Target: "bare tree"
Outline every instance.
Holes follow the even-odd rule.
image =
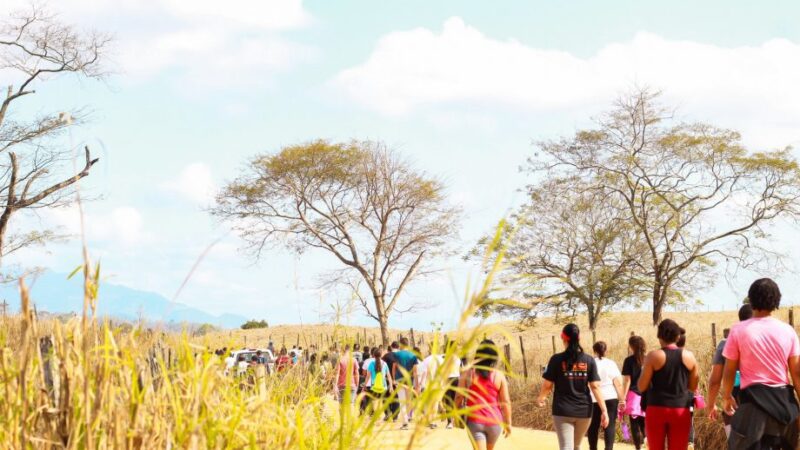
[[[623,208],[630,222],[646,245],[647,263],[642,267],[650,279],[654,324],[660,321],[664,306],[691,291],[695,292],[706,283],[711,283],[714,265],[723,260],[737,267],[746,267],[780,257],[763,246],[768,234],[768,226],[781,218],[796,218],[800,210],[800,169],[789,148],[775,151],[749,152],[741,143],[739,133],[704,123],[685,123],[675,120],[672,113],[658,102],[659,93],[643,89],[618,99],[614,109],[597,120],[597,128],[579,131],[572,137],[541,143],[539,147],[547,158],[531,161],[533,171],[545,171],[556,177],[575,177],[592,181],[591,189],[615,198]]]
[[[213,214],[222,219],[231,221],[258,258],[267,244],[281,242],[299,253],[307,249],[320,249],[333,255],[344,267],[344,280],[349,284],[367,315],[379,323],[384,342],[388,340],[388,321],[391,313],[398,310],[399,302],[412,280],[430,272],[432,258],[446,249],[454,233],[459,211],[447,204],[442,183],[414,169],[381,143],[355,142],[344,144],[316,141],[284,148],[278,154],[258,156],[251,160],[244,175],[227,185],[218,196]]]
[[[532,320],[542,313],[573,316],[578,313],[586,313],[590,329],[595,330],[603,314],[621,306],[640,304],[646,296],[647,284],[639,271],[641,256],[645,248],[635,228],[631,227],[626,218],[614,204],[614,198],[603,196],[585,185],[584,180],[572,179],[545,179],[528,186],[529,199],[509,221],[504,234],[505,267],[503,271],[502,295],[512,300],[486,303],[495,312],[515,314],[524,321]]]
[[[39,8],[33,6],[30,10],[13,14],[0,24],[0,77],[18,80],[7,87],[5,98],[0,105],[0,152],[6,153],[6,162],[0,165],[0,258],[21,248],[46,241],[55,235],[50,231],[31,231],[15,236],[7,236],[11,216],[22,210],[62,205],[70,201],[71,187],[80,179],[86,177],[97,160],[92,158],[88,148],[85,149],[85,162],[69,175],[65,173],[71,165],[72,150],[59,144],[57,140],[68,128],[81,122],[85,115],[81,109],[71,111],[59,110],[33,117],[26,117],[21,113],[15,114],[16,107],[36,92],[37,86],[58,76],[71,74],[86,78],[99,78],[104,75],[100,61],[110,41],[109,37],[98,33],[78,31]]]

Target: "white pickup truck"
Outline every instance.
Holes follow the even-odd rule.
[[[261,357],[264,358],[270,373],[274,371],[275,365],[275,357],[269,349],[240,349],[238,350],[232,350],[225,360],[226,366],[226,371],[233,369],[238,363],[241,355],[244,357],[244,361],[248,366],[257,356],[257,352],[261,351]]]

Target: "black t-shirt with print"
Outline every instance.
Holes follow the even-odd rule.
[[[641,375],[642,367],[637,364],[636,355],[631,355],[624,360],[623,367],[621,372],[623,376],[629,376],[631,381],[630,390],[631,391],[641,396],[641,393],[638,387],[638,382]]]
[[[577,418],[590,418],[592,414],[592,403],[589,386],[590,382],[600,381],[596,363],[592,357],[586,354],[579,354],[572,367],[568,368],[567,363],[568,357],[566,353],[560,353],[551,357],[543,378],[554,383],[553,416],[559,416]]]

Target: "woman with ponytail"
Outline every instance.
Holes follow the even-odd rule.
[[[503,372],[496,369],[499,356],[495,343],[490,340],[483,340],[478,347],[474,368],[465,372],[459,381],[459,391],[465,393],[457,395],[455,401],[459,408],[466,408],[469,412],[467,416],[466,426],[469,432],[474,450],[492,450],[502,433],[507,437],[511,434],[511,405],[507,380]]]
[[[625,406],[623,410],[623,414],[629,416],[631,435],[636,450],[641,450],[644,443],[645,431],[645,413],[642,407],[642,394],[638,387],[638,382],[640,378],[646,355],[646,342],[641,336],[631,336],[628,341],[629,345],[630,355],[624,360],[622,372],[623,378],[623,390],[626,400]]]
[[[565,351],[552,356],[543,375],[544,380],[537,401],[538,407],[544,407],[550,392],[554,392],[552,408],[553,420],[559,443],[559,450],[574,450],[578,448],[591,423],[593,405],[591,393],[596,398],[600,414],[600,427],[606,428],[609,422],[609,418],[600,384],[600,379],[596,363],[592,356],[585,354],[580,344],[580,330],[576,324],[568,324],[563,329],[561,335]]]
[[[689,443],[689,435],[691,430],[692,418],[690,409],[699,380],[697,363],[693,354],[677,345],[680,339],[685,339],[685,330],[671,319],[665,319],[658,326],[658,337],[661,348],[651,352],[646,356],[641,376],[638,383],[638,389],[646,395],[647,404],[646,433],[649,450],[687,450]]]

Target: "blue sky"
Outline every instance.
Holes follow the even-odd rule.
[[[381,139],[408,156],[420,168],[447,180],[452,200],[466,209],[460,240],[464,250],[523,198],[516,192],[526,181],[517,169],[533,151],[531,141],[569,133],[605,108],[614,96],[637,83],[664,89],[666,100],[680,107],[680,115],[740,129],[748,146],[772,148],[800,143],[800,33],[795,20],[800,12],[797,2],[681,2],[407,1],[403,2],[307,1],[65,0],[51,3],[64,20],[117,35],[109,63],[114,73],[101,83],[62,78],[41,85],[20,114],[87,105],[94,111],[91,123],[74,131],[65,145],[89,144],[102,159],[82,188],[101,198],[86,206],[92,256],[102,261],[107,280],[172,297],[205,247],[218,240],[177,300],[214,313],[232,312],[280,323],[323,321],[330,302],[344,294],[316,290],[318,276],[336,265],[328,255],[311,252],[299,257],[280,251],[269,252],[258,263],[236,250],[242,244],[203,210],[211,204],[211,192],[236,175],[249,156],[311,139]],[[395,317],[393,326],[428,327],[432,316],[448,325],[454,318],[472,267],[455,258],[442,262],[443,275],[418,282],[409,293],[411,300],[435,304],[431,310]],[[18,262],[68,272],[80,262],[79,241],[18,254]],[[722,281],[714,290],[697,294],[710,308],[731,307],[751,278],[747,273],[730,287]],[[21,219],[16,226],[48,225],[78,232],[76,210],[59,210]],[[783,227],[775,232],[778,245],[797,255],[800,248],[793,230]],[[799,293],[792,273],[780,276],[789,303]],[[0,14],[25,5],[19,0],[0,4]],[[371,323],[356,310],[347,320],[361,325]]]

